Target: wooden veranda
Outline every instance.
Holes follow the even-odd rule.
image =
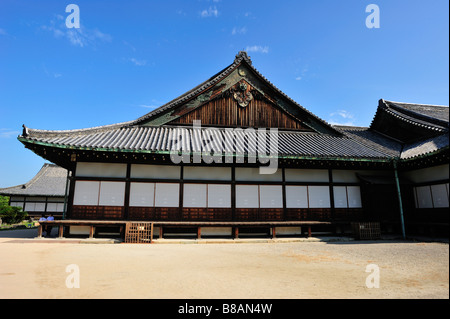
[[[123,221],[91,220],[55,220],[53,221],[43,221],[39,223],[38,230],[38,238],[41,238],[44,230],[48,227],[58,227],[58,237],[63,239],[64,233],[64,227],[75,226],[88,226],[90,230],[89,233],[89,238],[94,238],[95,230],[96,227],[120,227],[121,233],[134,224],[139,226],[143,231],[151,228],[149,235],[149,242],[150,244],[155,235],[163,239],[163,230],[165,227],[180,228],[197,228],[197,239],[202,239],[202,228],[213,227],[232,227],[232,237],[235,239],[239,238],[239,228],[269,228],[271,231],[271,237],[276,239],[277,233],[277,228],[282,227],[304,227],[308,230],[304,233],[307,237],[311,237],[313,226],[333,225],[335,223],[320,221],[265,221],[243,222],[234,221],[218,222],[210,222],[206,221],[202,222],[176,221],[138,221],[140,222],[121,220]],[[159,234],[154,234],[154,227],[159,227]],[[148,224],[148,228],[144,227]]]

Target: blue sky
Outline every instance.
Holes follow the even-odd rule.
[[[380,98],[403,102],[449,105],[449,5],[447,0],[420,1],[412,0],[369,0],[268,1],[260,0],[109,1],[79,0],[63,1],[1,0],[0,5],[0,188],[24,183],[33,177],[46,161],[23,147],[17,140],[22,124],[32,128],[54,130],[75,129],[116,123],[135,119],[189,90],[232,63],[239,50],[247,50],[256,68],[283,92],[321,118],[331,123],[364,126],[370,125]],[[66,16],[65,7],[71,3],[78,5],[80,12],[80,29],[68,29],[65,24]],[[378,5],[380,12],[380,28],[366,28],[366,6],[372,3]]]

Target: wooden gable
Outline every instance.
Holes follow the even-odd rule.
[[[341,135],[334,128],[301,106],[284,94],[259,73],[252,65],[251,61],[245,52],[239,52],[234,63],[200,85],[176,99],[139,119],[138,124],[143,125],[155,126],[166,125],[192,125],[194,120],[199,120],[204,126],[274,128],[307,131],[337,135]]]
[[[203,104],[196,108],[191,110],[182,108],[172,114],[178,117],[167,124],[193,124],[193,120],[200,120],[202,125],[215,126],[238,127],[259,127],[292,129],[310,131],[312,130],[291,114],[279,107],[274,100],[259,91],[244,79],[224,91],[219,89],[214,90],[210,99]]]

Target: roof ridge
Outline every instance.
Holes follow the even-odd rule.
[[[39,170],[31,179],[24,183],[19,184],[17,185],[4,188],[0,188],[0,190],[4,190],[16,188],[20,188],[22,189],[27,188],[29,187],[39,179],[43,174],[47,168],[48,167],[47,164],[49,163],[44,163],[42,167]]]
[[[276,92],[299,108],[300,110],[304,112],[335,132],[340,134],[340,132],[334,129],[333,126],[313,113],[291,98],[271,82],[254,67],[251,59],[248,55],[246,51],[239,51],[232,64],[220,71],[204,82],[187,92],[181,95],[177,98],[154,110],[135,120],[132,125],[140,124],[143,121],[148,119],[152,116],[172,108],[181,102],[184,102],[210,87],[226,76],[244,61],[246,62],[251,70],[264,81],[270,85]],[[292,114],[283,108],[282,109],[292,116],[297,117]]]
[[[133,125],[133,121],[127,121],[125,122],[121,122],[113,124],[110,124],[92,127],[86,128],[77,129],[61,130],[49,130],[37,129],[29,128],[24,125],[23,124],[24,129],[24,133],[21,135],[25,137],[29,134],[30,131],[37,133],[49,134],[56,133],[70,133],[85,132],[102,130],[113,129],[130,126]]]
[[[444,132],[448,131],[449,123],[450,122],[411,110],[403,108],[395,103],[403,103],[401,102],[396,102],[380,99],[378,105],[376,112],[372,120],[370,127],[373,125],[375,120],[378,116],[381,111],[385,112],[404,122],[411,124],[415,126],[421,127],[435,131],[440,132]],[[427,106],[424,104],[415,104],[409,103],[409,105],[422,105]]]
[[[395,101],[387,100],[383,99],[383,101],[389,102],[391,103],[395,103],[411,105],[420,105],[425,106],[440,107],[449,108],[449,106],[447,105],[439,105],[429,104],[415,103],[405,102]]]
[[[94,132],[123,127],[139,125],[156,115],[171,109],[180,104],[185,102],[211,87],[228,75],[240,65],[244,61],[247,63],[249,68],[259,77],[264,81],[276,92],[284,98],[290,103],[299,108],[300,112],[304,112],[313,119],[328,129],[324,131],[330,131],[339,134],[343,134],[338,130],[336,129],[330,124],[307,109],[291,98],[272,83],[254,67],[251,59],[248,55],[246,51],[239,51],[234,60],[233,63],[223,69],[205,81],[178,97],[163,105],[134,120],[112,124],[79,129],[63,130],[50,130],[32,129],[23,125],[24,130],[23,131],[22,137],[27,137],[30,130],[32,133],[44,134],[75,133]],[[282,109],[290,115],[297,119],[297,117],[282,107]],[[318,130],[307,123],[303,123],[316,131]]]
[[[195,87],[163,105],[154,110],[153,110],[133,121],[132,120],[133,124],[138,124],[154,115],[158,114],[176,106],[179,102],[184,102],[194,96],[203,91],[215,83],[220,79],[227,75],[233,70],[240,64],[242,60],[246,60],[251,66],[251,61],[247,54],[241,53],[246,51],[240,51],[236,57],[233,63],[223,69],[217,73]]]

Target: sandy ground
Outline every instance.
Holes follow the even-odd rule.
[[[372,299],[421,298],[449,298],[449,243],[383,240],[370,242],[358,241],[330,242],[310,242],[202,244],[157,244],[153,245],[125,244],[104,244],[54,243],[18,240],[22,238],[34,238],[36,230],[0,231],[0,298],[143,298],[172,299],[256,299],[367,298]],[[376,274],[365,270],[368,264],[376,264],[379,270],[379,288],[367,288],[366,277]],[[68,288],[65,281],[76,273],[65,271],[70,264],[79,268],[79,288]]]

